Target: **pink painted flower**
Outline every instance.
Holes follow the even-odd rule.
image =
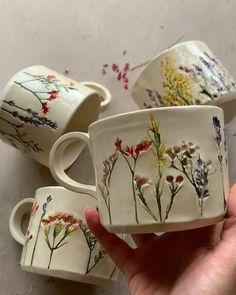
[[[142,187],[142,186],[151,184],[151,182],[148,178],[136,176],[134,179],[137,184],[137,186]]]
[[[122,141],[118,136],[115,143],[116,150],[121,150],[121,147]]]
[[[48,75],[47,78],[49,80],[55,80],[56,78],[56,76],[54,75]]]

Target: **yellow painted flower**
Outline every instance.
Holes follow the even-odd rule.
[[[150,120],[153,131],[154,129],[159,135],[160,133],[160,129],[158,124],[155,119],[151,114],[150,116]]]
[[[189,77],[183,74],[178,72],[175,67],[173,62],[173,58],[167,57],[164,62],[161,63],[161,70],[162,76],[165,80],[163,83],[163,90],[167,94],[163,96],[163,100],[167,106],[180,105],[189,105],[193,104],[192,89],[192,85],[190,80]]]

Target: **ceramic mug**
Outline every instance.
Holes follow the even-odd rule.
[[[95,122],[89,126],[89,134],[75,132],[64,135],[54,144],[50,154],[50,170],[56,181],[71,190],[98,196],[99,208],[103,225],[111,232],[119,233],[124,232],[132,233],[163,232],[188,229],[211,225],[222,220],[225,216],[226,202],[229,187],[228,182],[228,169],[226,163],[227,154],[224,142],[224,122],[222,109],[214,106],[185,106],[180,107],[167,107],[144,110],[118,115]],[[63,146],[76,139],[87,143],[90,148],[96,175],[96,188],[88,185],[81,185],[67,176],[61,164],[65,154]]]
[[[24,199],[17,204],[11,213],[9,225],[11,234],[16,241],[23,245],[22,257],[20,263],[22,270],[29,272],[93,284],[102,284],[117,280],[118,271],[115,265],[96,239],[87,226],[85,222],[84,209],[88,207],[96,208],[97,204],[96,199],[86,194],[82,194],[69,191],[62,187],[44,187],[38,189],[35,194],[35,198],[28,198]],[[31,214],[26,236],[22,231],[21,224],[23,215],[32,207]]]
[[[205,43],[198,41],[188,41],[176,45],[170,48],[165,50],[152,59],[139,76],[132,89],[132,94],[133,98],[140,108],[147,108],[173,106],[208,104],[214,104],[223,108],[225,112],[225,121],[229,122],[236,114],[234,110],[236,106],[236,88],[234,80],[230,76],[227,71],[217,59]]]
[[[0,115],[0,138],[16,148],[28,154],[37,161],[43,165],[48,166],[49,154],[51,148],[56,139],[65,133],[71,131],[81,131],[86,132],[89,124],[97,120],[100,110],[100,99],[102,109],[105,108],[111,99],[110,93],[106,88],[99,84],[91,82],[85,82],[79,83],[54,71],[43,66],[33,66],[22,70],[13,76],[13,77],[7,84],[0,97],[1,104]],[[77,157],[84,146],[76,144],[78,146],[71,147],[73,151],[63,164],[67,168]]]

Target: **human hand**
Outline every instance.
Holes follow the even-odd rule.
[[[211,295],[231,295],[236,294],[236,183],[231,189],[228,201],[228,210],[227,217],[224,222],[223,229],[219,239],[215,240],[216,226],[212,226],[198,229],[178,232],[166,233],[160,236],[153,234],[141,234],[132,236],[137,245],[137,249],[133,249],[117,236],[106,231],[101,224],[98,212],[93,209],[87,209],[86,214],[87,224],[91,230],[123,273],[127,282],[131,295],[198,295],[202,294]]]

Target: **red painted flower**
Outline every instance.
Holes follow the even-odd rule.
[[[33,204],[31,211],[31,216],[35,215],[35,214],[39,208],[39,205],[37,201]]]
[[[42,111],[44,115],[47,115],[49,111],[49,108],[47,103],[42,103]]]
[[[115,143],[115,146],[117,150],[121,150],[121,147],[122,141],[118,136]]]
[[[180,184],[184,181],[184,178],[180,175],[176,177],[176,181],[179,185]]]
[[[132,146],[131,147],[127,146],[124,152],[125,155],[128,156],[133,156],[134,154],[134,150]]]
[[[60,92],[54,90],[48,93],[49,95],[50,93],[49,99],[50,101],[54,100],[58,97],[59,93]]]
[[[166,181],[171,184],[173,183],[174,179],[174,177],[170,175],[169,174],[166,178]]]
[[[135,153],[137,157],[138,157],[140,153],[147,151],[150,147],[152,143],[152,142],[148,140],[144,140],[142,141],[138,144],[136,145],[135,149]]]
[[[47,78],[49,80],[55,80],[56,78],[56,76],[54,75],[48,75]]]
[[[188,73],[192,72],[192,69],[189,68],[185,66],[181,65],[179,67],[180,70],[185,72]]]

